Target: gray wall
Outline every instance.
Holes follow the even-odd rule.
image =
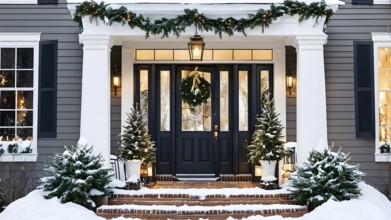
[[[286,48],[286,73],[288,73],[292,72],[294,77],[292,92],[290,94],[287,90],[286,97],[286,112],[287,110],[286,119],[286,138],[287,142],[296,142],[296,76],[296,67],[297,63],[296,58],[296,51],[294,47],[288,46]]]
[[[121,131],[121,97],[122,93],[121,92],[121,88],[117,88],[117,94],[116,96],[114,92],[114,88],[112,85],[111,94],[111,152],[112,154],[117,155],[120,144],[119,143],[120,139],[119,135]],[[121,70],[122,64],[121,66],[122,51],[122,47],[120,46],[114,46],[111,51],[111,73],[113,74],[115,71],[115,66],[116,64],[119,68],[119,72]]]
[[[374,139],[356,139],[355,134],[354,77],[353,54],[353,40],[371,40],[371,32],[387,32],[386,24],[391,24],[391,7],[387,5],[352,5],[350,0],[344,6],[340,6],[339,9],[332,18],[326,30],[328,35],[328,41],[324,49],[326,80],[327,116],[329,145],[333,142],[336,151],[340,146],[345,153],[350,152],[351,163],[356,164],[360,164],[360,169],[366,173],[365,181],[377,188],[387,195],[389,194],[390,182],[391,163],[379,163],[375,162],[374,154],[375,150],[375,143]],[[296,141],[296,94],[294,91],[290,97],[287,92],[287,141]],[[290,47],[286,47],[287,73],[290,68],[295,68],[296,56],[295,48]]]
[[[353,40],[371,40],[371,32],[383,32],[387,31],[386,25],[391,23],[391,7],[388,5],[352,5],[350,0],[346,0],[346,5],[340,7],[336,14],[332,18],[327,28],[328,42],[324,49],[326,77],[328,130],[328,136],[330,141],[334,141],[336,147],[342,146],[343,151],[351,153],[352,162],[360,164],[361,170],[367,174],[365,179],[370,184],[376,187],[386,194],[390,185],[389,163],[376,163],[374,158],[375,146],[375,140],[371,140],[355,139],[354,93]]]
[[[71,20],[71,16],[66,4],[66,0],[59,0],[59,5],[6,5],[0,4],[0,34],[3,32],[41,32],[41,40],[59,40],[58,63],[58,105],[57,138],[38,139],[38,151],[39,155],[38,159],[36,175],[42,175],[42,169],[43,161],[51,154],[63,151],[65,145],[75,145],[79,137],[80,125],[81,84],[82,68],[82,47],[79,43],[78,37],[79,29],[75,23]]]

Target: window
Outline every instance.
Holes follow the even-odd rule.
[[[391,158],[389,155],[380,153],[379,147],[385,143],[391,143],[391,36],[387,33],[372,33],[372,38],[374,42],[374,59],[375,65],[374,69],[374,73],[375,82],[374,80],[375,96],[375,113],[376,135],[375,133],[376,146],[375,157],[377,162],[391,162]]]
[[[38,46],[40,34],[12,34],[4,33],[0,38],[0,133],[2,148],[7,152],[9,145],[19,142],[18,153],[22,152],[27,147],[32,148],[32,154],[3,154],[0,158],[1,161],[32,161],[36,160],[37,152],[37,131],[38,81]]]

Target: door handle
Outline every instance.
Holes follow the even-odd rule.
[[[217,143],[219,135],[219,130],[218,125],[214,125],[214,139],[215,143]]]

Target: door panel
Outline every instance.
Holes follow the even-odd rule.
[[[177,142],[176,149],[176,174],[215,174],[215,148],[213,139],[212,126],[215,122],[215,120],[212,114],[216,108],[215,99],[215,93],[213,89],[211,96],[207,101],[207,102],[195,107],[191,107],[187,104],[183,103],[180,96],[180,90],[179,86],[182,79],[186,78],[195,68],[195,66],[178,66],[176,71],[177,73],[177,95],[176,93],[177,106],[181,107],[176,109],[176,122],[177,120],[176,135]],[[198,71],[202,77],[203,77],[213,85],[214,69],[213,67],[206,67],[200,66]]]

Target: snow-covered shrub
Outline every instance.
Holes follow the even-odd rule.
[[[130,112],[126,121],[126,125],[124,127],[124,131],[121,135],[121,139],[120,158],[125,161],[128,160],[138,159],[143,161],[145,164],[154,163],[156,159],[156,155],[154,146],[155,144],[151,139],[145,121],[137,106],[131,108]]]
[[[76,147],[69,148],[65,146],[66,149],[63,154],[55,154],[45,165],[46,177],[41,178],[41,184],[39,188],[43,189],[47,194],[46,198],[49,199],[55,197],[59,197],[62,203],[71,202],[79,204],[87,208],[91,209],[95,207],[95,204],[91,198],[95,196],[102,196],[110,194],[107,186],[110,182],[112,176],[109,168],[105,168],[103,164],[103,159],[101,155],[96,156],[92,154],[93,148],[87,146],[81,139]]]
[[[358,185],[364,175],[358,168],[358,165],[350,165],[347,163],[348,159],[348,155],[341,152],[332,152],[329,150],[325,150],[321,152],[312,149],[307,163],[306,161],[303,166],[297,167],[297,171],[292,174],[290,178],[292,196],[299,204],[307,205],[311,208],[318,206],[330,199],[338,201],[349,200],[354,198],[358,198],[361,194]]]

